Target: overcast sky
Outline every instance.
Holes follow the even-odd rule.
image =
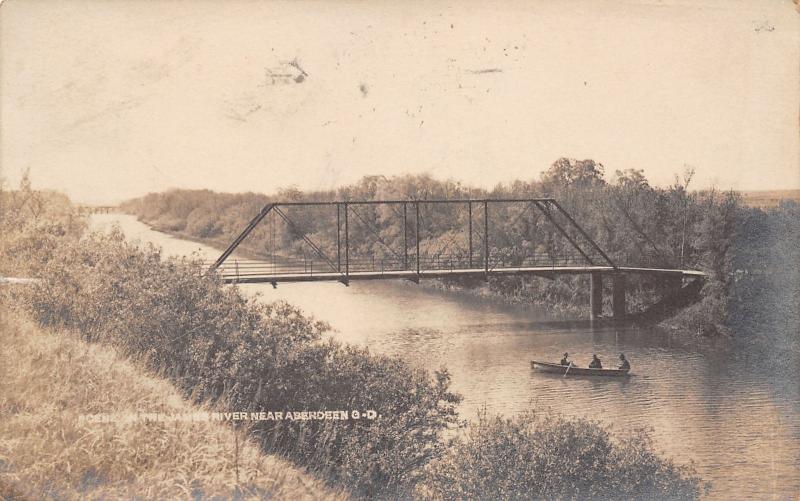
[[[605,165],[607,172],[640,167],[654,184],[667,185],[687,164],[696,167],[695,186],[743,189],[800,188],[800,16],[791,0],[623,1],[519,1],[486,5],[482,2],[321,1],[284,3],[264,1],[65,1],[7,0],[0,8],[0,164],[7,183],[16,184],[23,169],[30,167],[35,187],[60,189],[82,202],[110,202],[172,187],[271,192],[279,187],[326,188],[354,181],[366,174],[428,173],[486,187],[516,179],[534,179],[558,157],[591,158]]]

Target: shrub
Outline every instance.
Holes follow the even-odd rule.
[[[399,496],[418,481],[423,466],[443,452],[442,431],[458,422],[455,406],[461,398],[449,391],[450,377],[443,369],[432,378],[426,370],[413,368],[396,358],[371,355],[368,350],[321,339],[328,327],[303,315],[299,310],[283,302],[268,304],[244,297],[236,287],[226,287],[213,275],[203,276],[199,264],[188,259],[161,259],[160,252],[151,246],[143,247],[127,243],[119,232],[108,235],[95,234],[59,247],[41,270],[42,284],[22,290],[20,297],[42,324],[80,330],[87,340],[109,343],[142,360],[149,368],[173,380],[186,393],[198,401],[209,401],[221,410],[262,411],[376,410],[380,417],[374,420],[320,421],[256,421],[250,432],[261,438],[264,447],[318,471],[331,481],[345,484],[356,493],[371,496]]]
[[[420,487],[419,494],[441,500],[472,499],[522,500],[533,499],[697,499],[703,486],[690,467],[678,466],[656,454],[650,437],[643,430],[622,438],[615,438],[608,429],[595,422],[582,419],[569,419],[551,414],[543,415],[529,412],[512,419],[482,415],[470,427],[465,437],[459,437],[445,455],[428,466],[426,481]]]
[[[85,229],[85,221],[71,205],[67,197],[60,193],[34,191],[31,187],[27,174],[24,174],[19,190],[10,191],[6,190],[0,177],[0,276],[32,276],[41,265],[52,258],[57,248],[65,241],[73,241],[79,238]]]

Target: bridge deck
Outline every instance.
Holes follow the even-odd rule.
[[[306,272],[267,274],[242,272],[238,274],[227,268],[220,273],[226,283],[260,283],[338,281],[393,279],[405,279],[410,280],[452,277],[450,278],[469,277],[484,278],[488,275],[484,268],[461,269],[415,270],[355,271],[349,273],[329,272]],[[537,267],[512,267],[489,269],[488,276],[533,275],[548,277],[561,274],[620,273],[659,275],[676,277],[697,278],[705,277],[705,273],[693,270],[629,267],[619,267],[615,270],[612,266],[541,266]]]

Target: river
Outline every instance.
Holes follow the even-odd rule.
[[[778,360],[777,365],[727,346],[699,348],[682,342],[659,330],[625,327],[596,327],[584,320],[566,321],[553,318],[545,309],[514,307],[462,293],[442,291],[401,281],[352,282],[349,288],[339,283],[319,283],[239,286],[249,294],[259,293],[263,301],[284,300],[332,326],[334,337],[344,342],[367,346],[374,352],[399,356],[408,362],[430,368],[447,367],[453,377],[453,389],[465,396],[459,412],[468,419],[481,409],[509,416],[529,408],[552,409],[568,415],[595,418],[621,432],[637,428],[648,428],[659,449],[682,464],[692,461],[702,477],[712,483],[711,499],[800,499],[800,372],[791,359]],[[125,214],[92,215],[92,227],[102,230],[116,223],[128,237],[161,246],[166,255],[186,255],[196,252],[208,260],[218,257],[219,250],[157,232]],[[568,378],[532,372],[530,359],[558,360],[565,350],[576,363],[587,364],[594,352],[612,367],[622,351],[632,363],[632,378]]]

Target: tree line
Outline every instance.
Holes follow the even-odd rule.
[[[711,336],[727,332],[727,303],[732,282],[732,249],[738,220],[745,209],[738,194],[713,190],[690,190],[693,170],[687,170],[668,187],[651,186],[642,170],[630,169],[607,174],[603,165],[595,161],[559,158],[536,180],[518,180],[483,190],[454,180],[438,180],[429,175],[367,176],[353,184],[326,191],[305,192],[289,187],[271,195],[251,193],[231,194],[202,190],[172,190],[127,201],[122,207],[155,228],[225,245],[234,239],[264,204],[279,201],[331,201],[412,200],[488,198],[496,199],[554,197],[618,265],[704,270],[710,277],[701,294],[701,306],[682,322],[692,331]],[[532,257],[581,259],[558,228],[540,212],[516,203],[491,207],[490,256],[512,266]],[[295,225],[277,223],[261,224],[242,245],[246,250],[263,257],[273,254],[307,257],[310,252],[301,236],[311,237],[328,256],[336,255],[337,212],[324,207],[312,209],[285,209]],[[396,206],[358,206],[350,220],[350,258],[396,259],[409,235]],[[520,302],[540,302],[564,308],[588,305],[589,286],[587,277],[560,278],[554,281],[525,277],[492,278],[487,285],[471,280],[449,280],[449,285],[468,288],[487,287],[492,292]],[[450,256],[463,261],[468,249],[468,214],[463,205],[421,205],[420,253],[421,257]],[[656,278],[639,276],[629,279],[629,310],[639,314],[674,291],[671,286]],[[473,215],[474,256],[482,260],[482,214]],[[610,312],[610,294],[606,294],[605,312]],[[577,241],[579,234],[563,224]],[[410,235],[416,241],[415,229]]]

